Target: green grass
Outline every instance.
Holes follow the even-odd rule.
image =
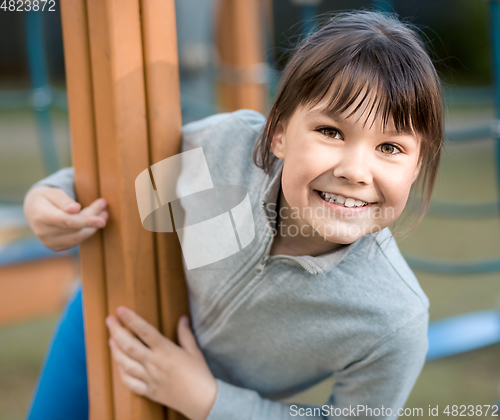
[[[57,321],[57,316],[49,317],[21,324],[0,328],[0,420],[19,420],[24,419],[27,411],[32,393],[35,386],[38,374],[42,365],[45,352],[49,344],[50,338]]]

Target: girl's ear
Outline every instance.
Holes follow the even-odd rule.
[[[419,174],[421,168],[422,162],[420,162],[417,166],[417,168],[415,170],[414,176],[412,180],[412,184],[414,183]]]
[[[276,157],[280,159],[284,159],[284,128],[283,124],[278,124],[274,133],[271,143],[271,150]]]

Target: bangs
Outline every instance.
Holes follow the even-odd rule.
[[[414,104],[409,104],[409,97],[398,92],[389,92],[389,87],[378,73],[371,72],[364,72],[360,75],[351,67],[344,70],[342,75],[335,80],[325,95],[330,97],[324,111],[338,114],[342,114],[352,108],[345,118],[349,118],[358,113],[363,120],[363,128],[371,118],[370,129],[379,117],[384,131],[392,117],[395,129],[398,133],[414,134],[420,130],[412,128],[412,121],[416,121],[416,115],[407,114],[406,110],[412,105],[415,109]],[[310,105],[317,105],[318,101],[316,98]]]
[[[358,55],[343,65],[343,56],[330,61],[331,67],[322,69],[321,64],[310,67],[316,69],[315,74],[304,73],[305,81],[305,86],[302,104],[313,107],[317,105],[326,98],[329,98],[324,111],[340,114],[350,110],[346,118],[358,113],[364,118],[363,126],[372,118],[370,126],[380,117],[384,131],[391,120],[397,133],[429,135],[429,129],[436,115],[436,109],[428,99],[433,97],[425,84],[416,82],[425,75],[415,75],[416,70],[402,64],[400,58],[398,65],[392,65],[393,60],[386,56],[385,62],[381,62],[377,55],[360,51]],[[308,81],[314,81],[314,86],[309,85]]]

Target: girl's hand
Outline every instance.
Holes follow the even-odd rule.
[[[215,400],[217,392],[217,384],[197,344],[189,326],[187,316],[183,316],[179,319],[178,328],[178,337],[180,346],[163,336],[160,332],[130,309],[123,307],[118,307],[117,312],[119,317],[140,339],[136,338],[132,333],[122,326],[117,318],[111,314],[105,319],[111,335],[109,342],[113,358],[117,363],[122,382],[133,392],[170,407],[192,420],[205,420],[208,415]]]
[[[65,250],[78,245],[95,233],[97,229],[105,226],[109,214],[104,210],[107,204],[105,199],[101,198],[96,200],[86,208],[81,209],[81,205],[68,196],[62,189],[42,185],[36,187],[29,191],[24,200],[24,212],[29,225],[44,245],[55,251]]]

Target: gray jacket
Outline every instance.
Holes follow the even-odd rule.
[[[228,114],[219,114],[183,127],[183,152],[202,146],[214,185],[237,185],[245,187],[249,193],[255,225],[255,238],[246,248],[231,256],[210,265],[187,271],[192,325],[200,347],[218,383],[217,398],[207,420],[277,420],[306,416],[310,418],[397,418],[399,408],[403,407],[422,368],[427,350],[428,300],[411,270],[403,258],[388,228],[321,256],[305,256],[269,255],[273,237],[270,233],[275,223],[275,208],[281,184],[282,160],[268,176],[252,162],[252,150],[265,121],[263,116],[253,111],[243,110]],[[335,381],[330,397],[322,407],[277,402],[334,375]],[[62,188],[74,198],[73,168],[66,168],[38,183]]]

